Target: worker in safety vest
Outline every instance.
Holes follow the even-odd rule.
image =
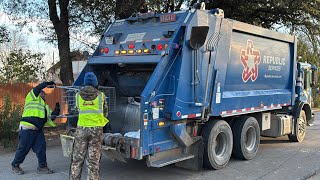
[[[75,133],[75,140],[74,144],[70,170],[70,174],[69,178],[72,180],[80,180],[81,178],[82,166],[86,155],[88,150],[87,164],[88,174],[88,179],[99,179],[99,170],[102,144],[103,140],[103,127],[110,121],[106,118],[108,113],[106,98],[104,93],[98,90],[98,83],[97,78],[93,72],[86,72],[84,79],[84,83],[85,87],[76,94],[76,105],[78,109],[79,113],[76,132]]]
[[[53,121],[60,112],[60,106],[58,102],[53,112],[51,110],[49,106],[45,102],[45,92],[42,90],[47,87],[55,85],[55,82],[43,82],[31,90],[26,96],[24,108],[21,121],[19,127],[19,142],[18,147],[16,151],[15,157],[11,164],[13,173],[20,175],[24,174],[24,171],[20,168],[20,164],[22,164],[26,156],[29,152],[31,148],[36,155],[38,159],[38,165],[37,172],[40,174],[51,174],[54,172],[47,167],[46,150],[46,143],[44,134],[43,129],[44,126],[50,126],[54,127],[56,126]]]

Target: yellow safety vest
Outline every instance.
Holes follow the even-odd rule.
[[[45,111],[46,105],[44,101],[40,96],[36,97],[33,91],[34,90],[31,90],[26,97],[25,101],[24,110],[22,115],[23,119],[25,117],[30,117],[45,118]]]
[[[24,110],[22,115],[23,119],[24,117],[28,117],[45,118],[45,111],[47,111],[47,121],[45,124],[45,126],[49,126],[54,127],[57,125],[49,118],[51,113],[52,112],[50,108],[39,95],[36,97],[32,89],[27,95],[25,101]],[[28,126],[34,126],[34,125],[28,122],[26,122],[22,120],[20,123]]]
[[[51,127],[56,127],[56,123],[55,125],[54,121],[51,120],[50,116],[52,112],[51,107],[50,109],[49,105],[46,105],[47,115],[47,121],[44,126],[46,127],[50,126]]]
[[[103,104],[105,100],[105,96],[104,93],[100,92],[99,94],[94,100],[90,101],[86,101],[81,97],[79,93],[76,94],[76,105],[78,108],[79,113],[78,122],[78,126],[87,127],[94,127],[98,126],[103,127],[110,121],[108,119],[104,117],[103,108]]]

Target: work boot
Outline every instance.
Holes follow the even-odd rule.
[[[24,172],[20,167],[19,165],[15,165],[13,166],[12,167],[12,172],[15,174],[20,175],[24,174]]]
[[[38,167],[37,169],[37,173],[40,174],[53,174],[54,172],[54,171],[50,169],[46,166],[44,167]]]

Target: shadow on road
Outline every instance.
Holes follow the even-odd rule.
[[[260,140],[260,144],[275,144],[278,143],[276,144],[283,143],[293,143],[291,141],[283,139],[262,139],[264,140]]]

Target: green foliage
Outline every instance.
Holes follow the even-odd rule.
[[[318,62],[320,55],[318,52],[314,52],[312,49],[312,45],[309,44],[308,41],[301,38],[300,37],[298,44],[298,51],[299,61],[306,62],[313,64],[318,66],[319,62]]]
[[[318,68],[319,66],[319,53],[313,51],[312,45],[309,44],[307,40],[300,38],[298,44],[298,54],[299,58],[298,61],[302,62],[306,62],[317,66]],[[313,89],[312,94],[313,98],[313,102],[312,106],[315,107],[320,107],[320,95],[318,90],[315,89],[318,89],[320,86],[320,81],[319,83],[320,77],[320,73],[316,74],[316,80],[317,80],[314,88]]]
[[[1,60],[2,65],[3,63],[3,68],[0,69],[2,83],[12,83],[20,82],[22,83],[35,82],[40,78],[38,77],[44,74],[44,65],[42,60],[43,54],[36,54],[30,53],[32,52],[28,50],[24,52],[22,50],[18,50],[10,53],[8,57],[3,60]]]
[[[314,52],[317,52],[320,41],[319,37],[320,33],[320,23],[319,25],[320,17],[320,1],[308,0],[265,0],[247,1],[221,0],[214,0],[207,4],[207,8],[219,8],[223,9],[225,13],[225,17],[252,24],[260,26],[267,28],[273,28],[277,25],[289,30],[290,34],[297,34],[306,37]]]
[[[17,139],[18,135],[17,131],[22,111],[22,106],[20,105],[12,106],[11,100],[9,96],[5,96],[4,102],[3,106],[0,107],[0,145],[6,147],[4,148],[11,147],[16,144],[15,141]]]

